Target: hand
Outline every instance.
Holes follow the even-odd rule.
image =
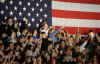
[[[65,26],[62,26],[61,29],[64,29]]]

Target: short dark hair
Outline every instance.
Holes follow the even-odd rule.
[[[12,19],[12,17],[8,17],[7,20],[8,21],[10,19]]]
[[[89,30],[89,34],[91,32],[93,32],[93,30]]]
[[[99,38],[100,36],[100,31],[98,34]]]

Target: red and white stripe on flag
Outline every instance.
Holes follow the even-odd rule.
[[[81,34],[89,33],[87,32],[90,30],[92,30],[96,32],[100,32],[100,0],[53,0],[52,3],[52,18],[53,16],[52,21],[52,23],[55,27],[56,25],[56,28],[61,26],[65,26],[65,28],[69,33],[73,34],[77,32],[77,29],[79,29]]]

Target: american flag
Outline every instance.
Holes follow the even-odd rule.
[[[87,33],[89,29],[90,30],[94,30],[96,32],[100,32],[100,0],[0,0],[1,1],[0,6],[0,17],[4,16],[5,20],[8,16],[14,17],[13,18],[14,21],[21,20],[24,18],[27,18],[28,20],[28,25],[31,27],[36,27],[36,26],[38,27],[40,22],[44,21],[43,20],[47,21],[48,25],[51,26],[51,25],[56,26],[56,28],[63,26],[65,26],[65,28],[68,32],[74,34],[72,33],[76,33],[79,29],[80,33],[84,34],[82,33]]]
[[[92,30],[96,32],[100,32],[100,0],[53,0],[52,3],[52,23],[53,25],[58,27],[63,26],[65,26],[65,28],[68,32],[73,34],[74,33],[78,31],[80,31],[80,33],[85,34],[83,33],[88,33],[88,30]]]
[[[48,25],[51,26],[52,24],[52,20],[51,16],[52,18],[51,14],[52,16],[51,11],[52,13],[51,8],[51,0],[0,0],[0,17],[4,17],[5,21],[8,17],[12,17],[13,19],[13,21],[22,21],[23,19],[27,19],[28,20],[27,25],[30,27],[38,27],[40,22],[44,21],[42,20],[47,21]]]

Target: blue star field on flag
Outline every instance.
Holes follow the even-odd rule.
[[[27,25],[31,27],[38,27],[40,22],[44,21],[42,20],[47,21],[47,22],[50,27],[52,24],[52,15],[51,11],[52,13],[51,8],[51,0],[5,0],[5,2],[0,2],[0,17],[4,17],[5,21],[8,17],[12,17],[13,19],[13,21],[21,21],[26,18],[28,21]]]

